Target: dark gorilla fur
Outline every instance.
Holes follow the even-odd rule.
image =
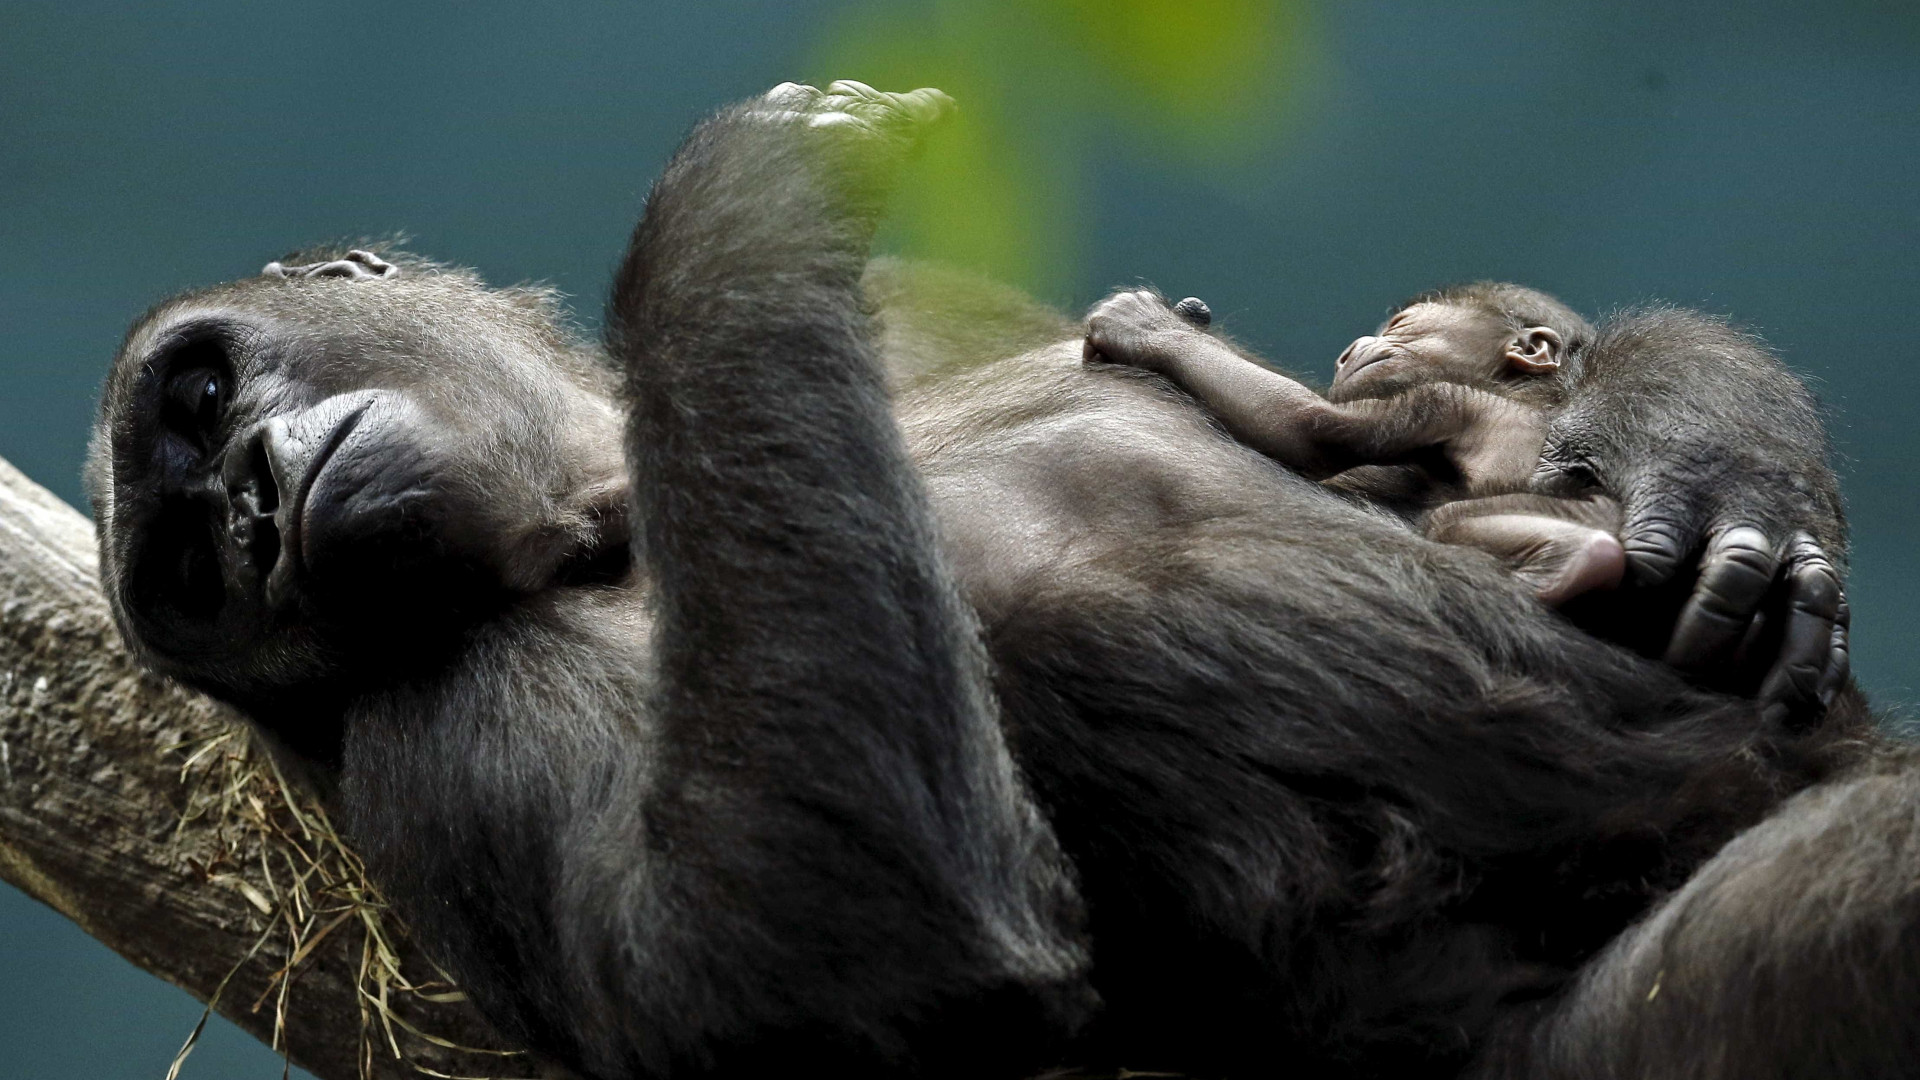
[[[840,184],[847,133],[749,104],[700,127],[655,187],[614,291],[608,365],[555,322],[545,296],[404,259],[394,275],[277,273],[169,300],[136,325],[109,380],[90,473],[109,591],[127,639],[152,666],[235,701],[307,764],[393,902],[503,1033],[585,1077],[660,1077],[810,1066],[834,1074],[1016,1075],[1064,1062],[1216,1072],[1324,1075],[1745,1076],[1916,1070],[1912,1048],[1916,781],[1893,764],[1830,779],[1872,753],[1864,702],[1849,687],[1811,732],[1761,722],[1755,707],[1573,629],[1476,552],[1428,543],[1396,518],[1304,481],[1217,433],[1191,403],[1155,379],[1083,367],[1075,326],[1015,295],[947,273],[867,262],[872,194]],[[1818,417],[1800,386],[1756,344],[1700,317],[1666,311],[1658,331],[1711,338],[1737,378],[1688,353],[1656,370],[1593,349],[1556,452],[1605,485],[1660,484],[1681,525],[1736,511],[1777,537],[1804,527],[1838,550],[1843,537]],[[882,114],[873,146],[904,139]]]

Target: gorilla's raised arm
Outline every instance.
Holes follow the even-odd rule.
[[[851,1064],[963,1070],[994,1059],[1033,1060],[1032,1035],[1064,1029],[1085,958],[1074,941],[1077,902],[1050,831],[1012,770],[975,625],[937,551],[925,494],[900,440],[862,309],[860,284],[872,222],[870,184],[946,101],[936,90],[896,96],[838,83],[825,92],[791,85],[713,119],[691,138],[654,189],[613,292],[609,344],[628,374],[639,557],[654,587],[656,684],[651,711],[661,758],[640,813],[652,847],[675,855],[660,863],[650,906],[692,921],[637,931],[631,946],[671,960],[663,970],[629,971],[633,996],[656,996],[663,973],[730,1017],[697,1052],[735,1055],[771,1030],[819,1032],[807,1061],[835,1045]]]
[[[1550,425],[1536,488],[1553,493],[1596,483],[1623,503],[1630,582],[1640,587],[1627,603],[1659,605],[1649,595],[1669,594],[1679,610],[1663,652],[1669,662],[1740,690],[1757,689],[1770,720],[1811,713],[1829,702],[1848,674],[1846,609],[1840,586],[1846,550],[1844,515],[1819,409],[1806,388],[1762,343],[1714,318],[1677,308],[1661,307],[1623,313],[1608,322],[1577,373],[1569,402]],[[1746,653],[1772,659],[1755,665]]]

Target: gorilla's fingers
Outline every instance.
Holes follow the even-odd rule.
[[[1083,358],[1155,370],[1161,355],[1155,344],[1158,336],[1169,330],[1193,330],[1174,313],[1164,298],[1151,288],[1117,291],[1089,311]]]
[[[760,98],[765,115],[778,120],[799,120],[812,127],[852,129],[862,133],[875,133],[911,139],[918,129],[928,126],[955,108],[952,98],[936,88],[922,88],[902,93],[883,92],[858,81],[842,80],[831,83],[824,91],[811,86],[790,82],[777,85]]]
[[[793,82],[784,82],[772,88],[763,96],[762,101],[773,108],[798,112],[808,109],[821,97],[821,92],[814,87]]]
[[[1838,575],[1822,550],[1810,536],[1800,532],[1791,542],[1782,572],[1787,594],[1787,622],[1780,650],[1758,693],[1764,719],[1771,723],[1786,723],[1790,718],[1814,716],[1823,706],[1822,693],[1841,609],[1841,591]]]
[[[1839,598],[1837,613],[1830,639],[1827,663],[1819,688],[1819,697],[1822,707],[1830,706],[1850,674],[1850,609],[1843,589]]]
[[[879,100],[884,94],[867,84],[854,80],[835,80],[826,87],[826,92],[831,95]]]
[[[1685,670],[1700,670],[1727,659],[1740,644],[1774,579],[1778,560],[1766,535],[1757,528],[1742,526],[1725,530],[1713,539],[1703,557],[1697,586],[1679,616],[1665,656],[1666,662]]]
[[[833,98],[848,99],[843,102],[835,102],[843,107],[860,104],[876,107],[880,111],[899,111],[914,123],[928,123],[934,121],[954,107],[951,97],[937,88],[925,87],[898,93],[880,91],[866,84],[852,80],[837,80],[827,85],[826,94]]]
[[[1669,580],[1693,552],[1699,540],[1698,531],[1692,523],[1698,515],[1688,512],[1687,506],[1670,496],[1663,495],[1631,506],[1622,535],[1629,580],[1638,585],[1657,586]]]

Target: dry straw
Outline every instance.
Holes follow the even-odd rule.
[[[287,1056],[285,1033],[294,979],[321,943],[338,933],[360,932],[361,948],[356,983],[360,1012],[358,1063],[361,1080],[371,1080],[377,1054],[389,1053],[418,1073],[444,1080],[493,1080],[482,1076],[459,1076],[430,1068],[407,1051],[409,1037],[458,1054],[494,1059],[518,1056],[519,1052],[468,1047],[426,1031],[397,1014],[395,1007],[403,998],[432,1003],[461,1002],[465,997],[442,971],[418,980],[405,973],[395,943],[405,932],[368,878],[363,863],[336,833],[323,807],[311,794],[287,782],[274,759],[243,730],[233,729],[177,748],[184,756],[180,774],[189,794],[173,839],[177,844],[192,826],[195,837],[211,837],[215,852],[207,868],[209,881],[237,892],[259,913],[264,925],[252,948],[226,973],[170,1067],[166,1080],[175,1080],[232,978],[279,936],[283,945],[268,954],[284,957],[251,1007],[254,1013],[272,1003],[274,1020],[272,1046]]]

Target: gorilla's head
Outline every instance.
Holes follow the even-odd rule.
[[[271,263],[260,276],[176,297],[144,316],[131,330],[107,380],[87,469],[107,590],[126,638],[157,668],[245,705],[270,708],[288,696],[380,678],[383,658],[400,644],[415,665],[423,649],[455,641],[472,620],[517,595],[538,591],[566,575],[605,573],[625,555],[625,478],[612,371],[555,317],[551,294],[532,288],[490,290],[467,272],[352,250]]]

